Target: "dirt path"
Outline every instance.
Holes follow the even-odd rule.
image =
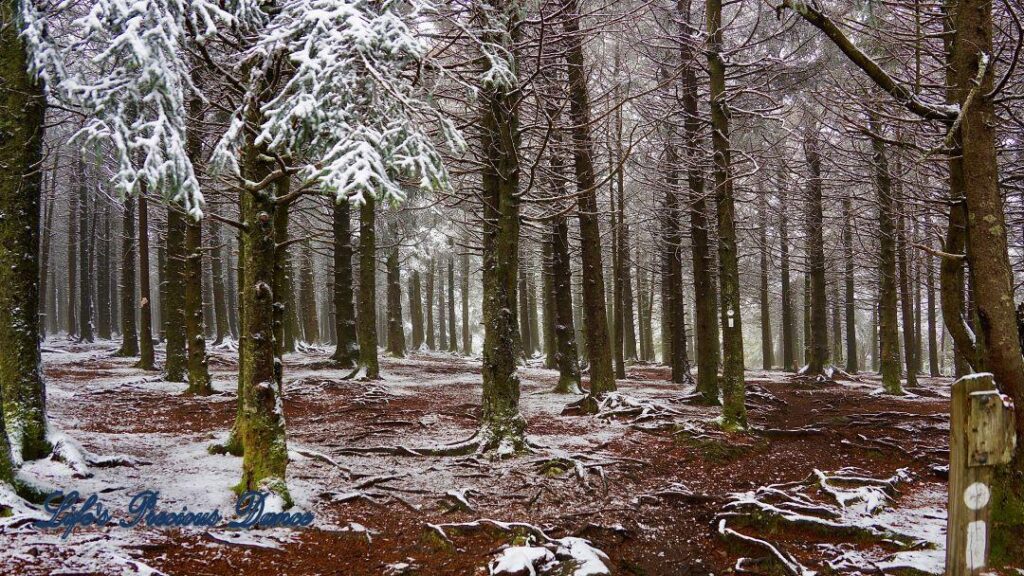
[[[946,457],[948,379],[924,379],[913,397],[895,398],[876,395],[877,382],[799,383],[778,372],[748,372],[749,410],[756,434],[725,436],[714,432],[715,409],[686,404],[684,391],[666,382],[667,370],[654,366],[633,366],[619,390],[629,398],[668,412],[635,421],[636,415],[605,418],[561,413],[573,397],[551,394],[557,373],[532,366],[523,370],[522,408],[532,441],[543,447],[534,454],[496,463],[474,457],[435,458],[353,453],[358,448],[437,445],[466,438],[475,431],[480,388],[477,362],[445,355],[418,354],[408,359],[382,359],[383,382],[342,382],[342,371],[331,370],[326,351],[288,356],[285,410],[292,453],[289,482],[299,508],[316,512],[316,528],[298,531],[273,530],[248,533],[107,529],[80,529],[66,542],[25,525],[0,531],[0,559],[10,574],[93,573],[144,572],[143,565],[167,574],[487,574],[487,565],[510,536],[496,529],[450,530],[446,542],[428,524],[468,522],[481,518],[530,523],[554,538],[580,535],[609,556],[606,565],[616,574],[654,575],[719,574],[731,570],[739,557],[759,555],[752,547],[727,542],[719,535],[716,519],[732,495],[767,485],[803,481],[814,472],[856,467],[861,474],[884,479],[906,468],[909,479],[895,496],[894,507],[932,507],[945,488],[940,468]],[[48,340],[44,360],[52,421],[88,453],[129,455],[139,460],[134,466],[94,467],[92,478],[76,478],[66,466],[55,462],[27,463],[21,475],[41,484],[88,493],[101,491],[110,508],[125,510],[128,496],[142,489],[158,489],[166,509],[231,509],[240,459],[207,454],[205,447],[225,435],[235,414],[233,363],[230,352],[215,352],[212,364],[217,394],[207,399],[183,396],[184,386],[132,368],[130,361],[111,357],[113,344],[78,346]],[[838,557],[880,559],[896,550],[873,542],[855,544],[811,533],[785,531],[771,536],[808,567],[818,570]]]

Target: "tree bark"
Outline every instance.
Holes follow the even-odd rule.
[[[732,175],[725,63],[723,59],[722,0],[706,0],[706,12],[708,39],[708,56],[713,139],[715,192],[717,209],[719,268],[723,354],[722,388],[723,398],[722,428],[746,428],[747,424],[745,404],[744,353],[739,289],[738,254]]]
[[[184,310],[185,334],[187,342],[188,393],[206,396],[213,393],[209,371],[204,332],[202,269],[202,230],[200,221],[188,221],[186,227],[184,273]]]
[[[110,223],[109,202],[103,200],[102,221],[102,226],[96,226],[102,230],[99,239],[99,244],[96,253],[96,301],[97,335],[100,339],[109,340],[111,336],[111,324],[110,243],[111,228]]]
[[[230,268],[225,266],[225,262],[230,260],[224,256],[227,252],[221,231],[221,226],[215,221],[210,220],[210,235],[212,241],[210,263],[210,275],[212,286],[212,299],[213,309],[216,326],[214,345],[220,345],[229,334],[229,319],[227,299],[224,280],[225,268]]]
[[[461,289],[460,287],[462,306],[462,332],[463,354],[467,356],[472,355],[472,340],[470,328],[470,311],[469,302],[470,280],[470,265],[468,252],[464,252],[461,257]]]
[[[760,204],[761,218],[759,229],[760,261],[760,289],[759,293],[762,355],[762,368],[769,371],[774,365],[770,312],[770,298],[769,249],[767,236],[768,218],[768,208],[767,195],[762,190]]]
[[[421,282],[421,276],[418,270],[411,271],[411,279],[409,285],[409,294],[408,294],[412,327],[411,335],[412,343],[412,350],[416,351],[420,350],[424,343],[423,314],[423,306]]]
[[[818,126],[814,124],[805,128],[804,151],[808,165],[809,173],[807,196],[806,230],[811,292],[810,356],[807,365],[806,374],[815,376],[822,375],[829,360],[829,346],[827,314],[826,280],[823,227],[824,223],[821,172],[821,160],[818,148],[819,144]]]
[[[16,0],[1,0],[0,6],[0,51],[0,77],[4,86],[0,93],[0,162],[3,168],[0,178],[0,397],[3,401],[0,429],[0,480],[11,481],[13,476],[7,433],[11,434],[12,445],[23,460],[37,459],[49,454],[51,447],[47,439],[46,391],[42,372],[39,331],[39,273],[41,174],[46,108],[43,86],[28,71],[28,51],[16,25],[20,3]]]
[[[786,188],[787,182],[783,177],[780,189],[780,203],[781,207],[779,227],[780,233],[780,262],[781,284],[781,329],[782,335],[783,369],[792,372],[797,371],[797,363],[795,355],[796,338],[793,314],[792,294],[790,272],[789,242],[788,231],[788,192]]]
[[[334,262],[334,283],[335,327],[337,341],[336,348],[332,358],[340,367],[347,368],[355,366],[359,354],[356,330],[356,317],[353,296],[352,245],[350,214],[350,205],[347,199],[343,199],[339,202],[335,202],[333,208]]]
[[[455,303],[455,286],[454,263],[454,246],[450,242],[450,252],[448,256],[448,305],[449,351],[453,353],[458,353],[457,341],[458,341],[456,326]]]
[[[397,242],[388,252],[386,265],[387,279],[387,300],[388,352],[395,357],[405,357],[405,339],[401,297],[401,275]]]
[[[433,302],[435,289],[435,269],[434,260],[430,258],[426,281],[426,301],[425,305],[426,311],[426,331],[425,338],[428,349],[432,350],[436,349],[434,314]]]
[[[879,138],[872,138],[873,155],[872,162],[875,173],[875,183],[879,213],[879,300],[878,304],[879,358],[883,389],[889,394],[902,394],[898,349],[896,266],[896,232],[894,224],[894,202],[888,164],[884,142]],[[876,134],[880,133],[879,121],[872,115],[869,121],[869,128]]]
[[[585,70],[577,0],[561,0],[566,45],[565,56],[568,67],[570,116],[572,124],[574,166],[579,193],[577,197],[582,259],[583,298],[585,313],[586,342],[590,367],[590,409],[596,408],[596,399],[608,392],[616,390],[612,363],[605,302],[600,228],[596,195],[596,181],[593,162],[593,144],[590,133],[590,105]]]
[[[120,292],[122,315],[121,319],[122,327],[122,344],[116,355],[127,357],[139,356],[139,338],[136,320],[136,260],[137,256],[136,225],[136,198],[132,195],[127,195],[123,202],[123,211],[121,265],[122,272]]]
[[[850,374],[855,374],[859,371],[857,351],[855,283],[855,269],[853,239],[853,220],[852,203],[849,197],[843,199],[843,229],[842,233],[844,253],[845,307],[846,333],[846,371]]]
[[[92,269],[90,263],[92,252],[90,242],[89,218],[91,213],[88,194],[88,183],[83,158],[79,152],[77,168],[79,178],[78,187],[78,217],[79,243],[80,251],[78,259],[79,273],[78,336],[80,341],[87,342],[94,342],[93,325]]]
[[[316,290],[313,272],[314,262],[314,255],[308,237],[303,243],[304,247],[301,267],[301,298],[301,306],[304,341],[308,343],[314,343],[320,340],[320,332],[316,304]]]
[[[359,361],[355,374],[368,379],[380,379],[376,322],[376,249],[375,212],[376,199],[369,195],[364,195],[365,200],[360,207],[359,280],[358,327]]]
[[[140,356],[138,367],[144,370],[155,370],[155,357],[153,340],[151,294],[150,279],[149,242],[148,209],[148,203],[146,187],[144,181],[140,186],[138,203],[139,245],[138,256],[139,284],[140,298],[139,302],[140,318],[139,328]]]
[[[171,206],[166,213],[167,225],[165,267],[165,276],[162,280],[166,288],[162,293],[166,300],[163,306],[165,315],[162,320],[166,342],[165,378],[169,381],[184,382],[187,377],[187,366],[185,313],[184,272],[187,250],[185,245],[187,225],[182,214]]]

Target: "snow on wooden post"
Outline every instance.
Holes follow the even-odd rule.
[[[955,382],[952,389],[950,412],[950,452],[946,566],[946,575],[953,576],[979,574],[986,567],[988,554],[991,483],[994,467],[1011,461],[1015,445],[1013,405],[996,390],[992,373],[979,373],[964,377]]]

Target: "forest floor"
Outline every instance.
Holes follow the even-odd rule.
[[[669,383],[663,366],[635,365],[597,417],[563,410],[576,397],[551,393],[558,375],[535,361],[522,370],[522,407],[534,453],[499,461],[477,456],[430,457],[376,453],[371,449],[436,446],[469,438],[476,430],[480,391],[480,361],[439,353],[416,353],[405,359],[382,358],[382,382],[344,381],[345,371],[332,368],[326,348],[286,356],[285,408],[290,453],[289,486],[298,508],[316,514],[313,528],[236,531],[224,529],[80,528],[65,539],[26,520],[42,513],[16,506],[14,517],[0,519],[0,565],[4,574],[166,574],[170,575],[389,574],[484,574],[519,569],[547,574],[709,575],[745,570],[757,573],[941,573],[944,547],[949,378],[925,378],[905,397],[880,396],[876,379],[806,382],[780,372],[748,371],[748,408],[753,432],[725,435],[716,426],[717,409],[691,404],[688,389]],[[58,439],[80,449],[86,464],[48,460],[25,463],[19,477],[44,487],[99,494],[104,506],[124,518],[130,497],[142,490],[160,490],[160,510],[232,511],[242,459],[207,452],[208,445],[225,439],[235,414],[236,366],[232,349],[210,350],[215,396],[184,396],[185,386],[132,367],[133,360],[113,357],[115,343],[78,344],[52,338],[43,345],[50,417]]]

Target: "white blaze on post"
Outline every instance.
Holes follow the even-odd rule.
[[[986,557],[986,522],[978,520],[968,523],[966,534],[966,567],[970,570],[975,570],[985,567]]]
[[[727,310],[727,319],[728,327],[733,328],[734,326],[734,312],[732,309],[728,309],[730,310]]]
[[[976,482],[968,486],[964,493],[964,501],[967,507],[971,510],[979,510],[983,508],[988,504],[990,497],[990,490],[984,483]]]

